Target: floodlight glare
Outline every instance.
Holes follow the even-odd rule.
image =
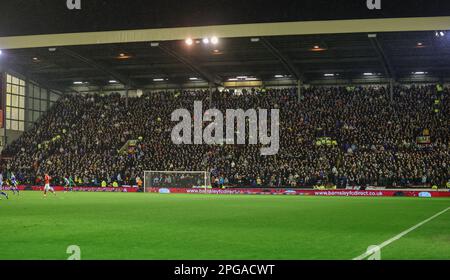
[[[211,38],[211,43],[215,45],[218,44],[219,40],[218,38],[214,36],[214,37]]]

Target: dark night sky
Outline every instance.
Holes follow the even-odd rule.
[[[167,0],[163,1],[141,0],[82,0],[82,11],[71,11],[66,8],[66,0],[0,0],[0,36],[97,31],[170,27],[195,26],[219,24],[251,23],[340,19],[379,18],[429,16],[439,16],[450,15],[450,0],[382,0],[382,11],[369,11],[366,6],[366,0],[268,0]]]

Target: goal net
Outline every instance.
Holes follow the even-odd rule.
[[[144,192],[150,192],[156,189],[183,188],[194,188],[206,190],[210,185],[210,179],[207,171],[144,171]]]

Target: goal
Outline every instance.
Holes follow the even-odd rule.
[[[210,179],[207,171],[144,171],[144,192],[150,192],[155,190],[155,188],[159,189],[180,188],[191,188],[201,189],[205,191],[211,184],[209,183]]]

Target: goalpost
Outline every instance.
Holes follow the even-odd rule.
[[[144,171],[144,192],[150,192],[154,188],[162,189],[179,188],[192,188],[203,189],[205,193],[210,185],[210,179],[207,171]]]

